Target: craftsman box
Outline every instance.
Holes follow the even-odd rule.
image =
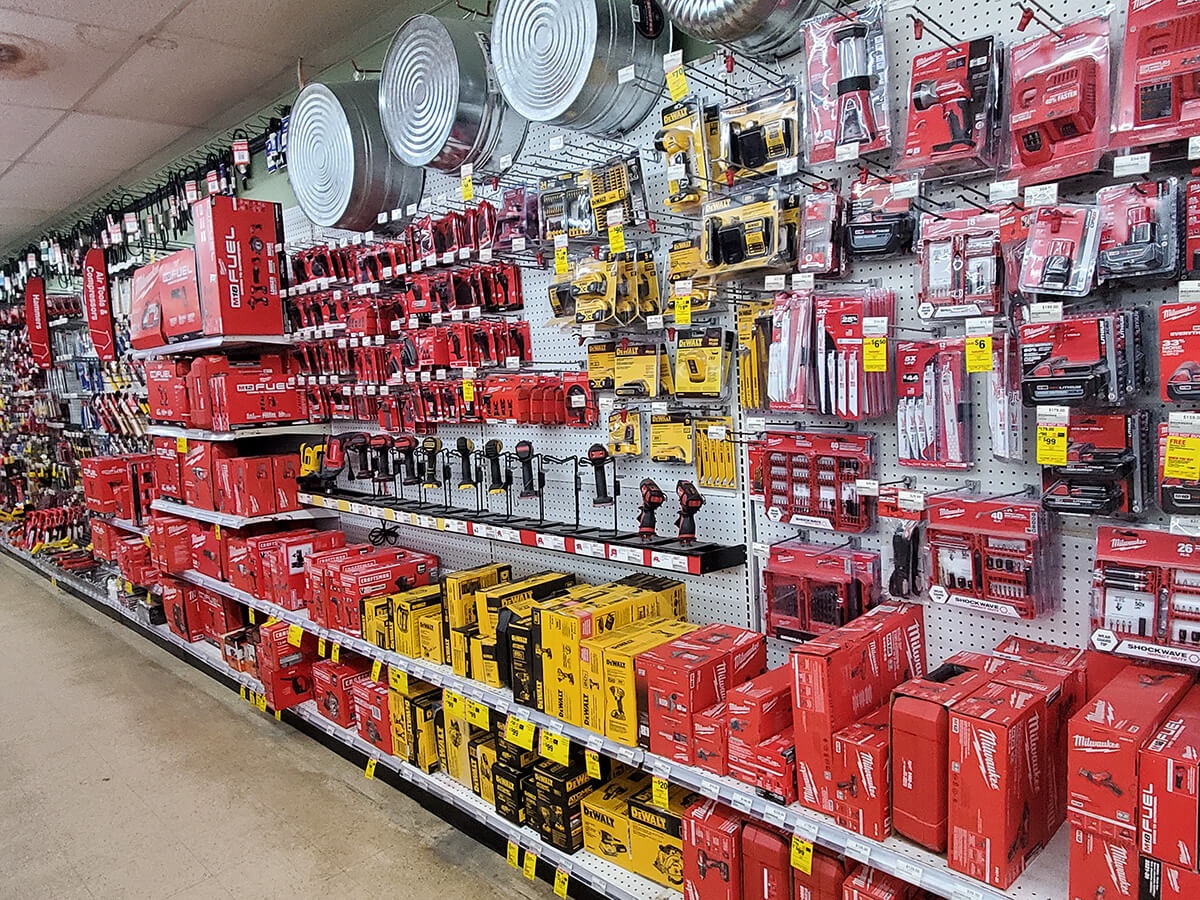
[[[305,561],[314,554],[344,546],[345,534],[340,531],[317,531],[304,529],[298,531],[266,536],[254,546],[259,554],[260,578],[263,599],[268,599],[289,610],[298,610],[304,607],[305,587]]]
[[[833,771],[835,818],[839,825],[880,842],[891,834],[891,795],[889,777],[890,710],[885,706],[858,722],[835,733],[833,744]]]
[[[324,627],[330,627],[327,598],[330,588],[330,582],[337,569],[338,565],[350,559],[368,558],[376,552],[376,548],[366,543],[343,546],[332,550],[317,552],[306,558],[304,562],[305,574],[305,603],[311,619]]]
[[[405,590],[412,587],[429,584],[437,575],[437,557],[404,548],[381,549],[365,560],[350,559],[333,565],[335,569],[326,583],[327,590],[324,599],[325,612],[329,620],[326,626],[352,635],[359,634],[360,605],[361,599]]]
[[[320,660],[312,665],[313,691],[320,714],[331,721],[345,728],[351,728],[355,723],[355,713],[351,690],[355,683],[369,680],[369,665],[365,662],[334,662],[330,660]]]
[[[741,900],[742,894],[741,845],[743,820],[740,814],[712,799],[706,798],[691,806],[682,819],[683,842],[684,894],[686,900]]]
[[[382,681],[372,681],[368,679],[352,683],[351,692],[356,730],[360,736],[385,754],[391,755],[393,751],[392,736],[388,697],[389,691],[387,683]]]
[[[1138,900],[1138,853],[1133,839],[1102,836],[1086,828],[1073,824],[1069,827],[1070,841],[1067,897],[1071,900]]]
[[[204,335],[282,335],[283,327],[276,220],[278,207],[273,203],[214,194],[192,204],[196,247],[196,267],[200,291],[200,306]]]
[[[1176,867],[1195,872],[1199,868],[1200,846],[1200,687],[1192,687],[1163,722],[1156,733],[1141,749],[1138,762],[1139,806],[1138,832],[1140,852]]]
[[[288,709],[313,698],[313,681],[310,663],[306,662],[278,669],[263,666],[260,659],[260,675],[268,707],[274,710]]]
[[[219,509],[229,514],[246,517],[266,516],[276,512],[273,476],[274,465],[271,457],[261,456],[257,457],[235,457],[214,459],[214,472],[219,488]]]
[[[310,665],[317,660],[317,638],[307,631],[300,631],[299,646],[294,645],[289,638],[293,633],[288,623],[277,621],[259,626],[260,638],[259,660],[263,668],[278,669],[285,669],[306,663]]]

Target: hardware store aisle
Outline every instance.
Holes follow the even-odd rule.
[[[496,855],[385,784],[366,780],[359,769],[293,729],[257,712],[228,689],[8,559],[0,558],[0,788],[0,898],[173,898],[383,896],[390,898],[543,898],[553,896],[549,885],[525,881]]]

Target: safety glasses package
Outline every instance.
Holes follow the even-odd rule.
[[[1112,185],[1099,189],[1096,196],[1100,228],[1098,270],[1098,279],[1175,280],[1179,274],[1180,260],[1180,228],[1183,202],[1177,178],[1170,177],[1154,181]]]
[[[1019,284],[1021,292],[1027,296],[1041,294],[1078,298],[1087,296],[1093,289],[1097,264],[1100,232],[1098,208],[1088,205],[1061,204],[1056,206],[1042,206],[1035,210],[1024,252]]]
[[[937,215],[921,214],[916,245],[917,259],[920,275],[918,291],[918,314],[922,319],[933,320],[992,315],[999,311],[1002,295],[1001,216],[997,213],[967,208],[948,210]]]
[[[1094,171],[1108,146],[1110,126],[1110,24],[1108,14],[1060,26],[1052,32],[1012,48],[1010,56],[1010,173],[1024,185],[1057,180]]]
[[[883,2],[874,2],[860,9],[815,17],[804,22],[806,53],[807,95],[805,131],[808,137],[807,158],[811,164],[852,157],[889,148],[892,140],[889,105],[888,74]]]
[[[901,341],[896,347],[897,418],[898,460],[901,465],[921,468],[968,469],[973,465],[971,396],[969,377],[966,371],[964,338],[947,338],[931,341]]]
[[[1200,76],[1200,12],[1188,0],[1129,0],[1112,142],[1114,147],[1140,146],[1189,137],[1195,133],[1196,120],[1200,115],[1200,92],[1196,89]]]
[[[776,174],[780,160],[797,158],[800,127],[797,85],[792,83],[750,99],[721,107],[719,114],[719,131],[720,163],[726,174],[733,182]]]

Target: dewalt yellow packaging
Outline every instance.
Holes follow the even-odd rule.
[[[727,392],[734,342],[734,334],[719,327],[682,330],[678,332],[675,365],[675,397],[682,399],[722,399]]]
[[[581,725],[599,734],[604,734],[605,702],[603,654],[606,648],[634,636],[638,633],[652,630],[667,621],[661,617],[635,621],[602,634],[582,641],[580,649]]]
[[[690,806],[703,799],[702,795],[677,785],[671,785],[668,794],[669,802],[666,810],[652,803],[652,786],[645,787],[629,798],[630,840],[631,870],[664,886],[679,890],[683,886],[682,816]]]
[[[450,633],[451,655],[451,665],[455,674],[461,677],[473,677],[471,668],[470,639],[472,635],[478,636],[479,632],[477,623],[468,626],[452,629]]]
[[[472,666],[476,679],[491,687],[500,688],[504,686],[504,682],[501,678],[497,661],[497,647],[495,638],[478,637],[472,639]],[[477,658],[480,667],[474,667]]]
[[[393,715],[393,729],[394,747],[403,746],[407,748],[407,760],[427,773],[437,770],[439,762],[436,729],[436,716],[441,707],[441,690],[434,690],[406,699],[403,714],[399,719]],[[395,731],[397,723],[402,720],[406,731],[398,736]]]
[[[605,701],[605,735],[616,742],[632,747],[638,746],[639,712],[646,709],[645,682],[639,683],[636,670],[636,658],[638,654],[694,630],[699,627],[686,622],[670,621],[660,626],[640,633],[605,649],[604,653]]]
[[[588,378],[589,386],[593,391],[610,390],[614,388],[616,343],[612,342],[593,342],[588,345],[587,350]]]
[[[494,805],[494,792],[492,778],[492,766],[496,760],[496,735],[489,732],[478,732],[469,740],[469,750],[471,765],[472,790],[486,802]]]
[[[650,435],[650,453],[652,461],[691,464],[693,460],[694,427],[691,414],[683,412],[651,414]]]
[[[393,595],[382,596],[365,599],[360,602],[361,632],[363,639],[375,646],[390,651],[395,651],[395,639],[393,615]]]
[[[421,658],[421,647],[418,627],[420,618],[431,610],[440,618],[442,614],[441,609],[441,588],[437,585],[426,585],[398,594],[390,595],[393,603],[393,614],[395,633],[395,652],[415,658]]]
[[[575,575],[556,572],[542,572],[508,584],[499,584],[493,587],[479,589],[476,594],[477,617],[481,634],[487,637],[494,637],[499,611],[516,603],[529,600],[542,600],[563,592],[575,583]]]
[[[438,664],[445,664],[444,649],[445,642],[444,625],[441,606],[424,609],[420,612],[417,623],[420,652],[420,657]]]
[[[642,451],[641,440],[641,417],[636,409],[615,409],[608,417],[608,453],[613,456],[640,456]]]
[[[780,190],[774,186],[747,191],[734,197],[727,196],[710,200],[703,205],[703,226],[701,230],[701,268],[697,274],[724,277],[751,270],[775,267],[783,264],[794,251],[794,230],[784,234],[785,225],[781,219]]]
[[[743,101],[724,105],[719,112],[720,136],[720,162],[725,172],[732,172],[735,181],[775,175],[782,160],[793,159],[798,155],[799,109],[797,87],[794,82]]]
[[[457,781],[467,787],[472,787],[469,741],[473,733],[472,726],[466,720],[446,715],[444,704],[436,720],[436,732],[438,740],[439,755],[442,769]]]
[[[474,595],[480,589],[511,581],[511,566],[506,564],[489,564],[484,566],[462,571],[446,573],[442,581],[442,589],[447,618],[451,629],[466,626],[477,622],[477,612]]]
[[[618,396],[636,398],[657,398],[660,392],[659,373],[660,362],[659,357],[660,351],[658,345],[630,343],[615,349],[614,378],[615,390]]]
[[[631,860],[629,830],[629,818],[628,801],[634,794],[650,785],[651,777],[647,772],[637,770],[622,777],[614,779],[594,790],[583,798],[581,805],[584,848],[595,855],[616,863],[627,869]]]
[[[707,166],[705,158],[704,126],[699,101],[689,97],[663,108],[661,116],[662,127],[655,136],[655,148],[665,154],[667,170],[667,192],[664,203],[669,210],[679,213],[694,213],[707,194]]]

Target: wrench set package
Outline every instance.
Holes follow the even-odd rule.
[[[929,598],[937,603],[947,603],[1005,617],[1031,619],[1047,614],[1060,603],[1052,546],[1055,535],[1050,518],[1039,503],[1029,500],[963,495],[953,495],[927,502],[928,521],[926,539],[930,579]]]
[[[763,590],[766,633],[773,637],[789,640],[806,640],[843,626],[880,602],[880,558],[878,553],[826,546],[798,541],[772,546],[763,574]]]
[[[875,498],[860,493],[857,480],[874,478],[875,457],[874,440],[869,435],[807,433],[769,433],[751,443],[749,450],[751,497],[762,500],[768,518],[801,526],[843,532],[862,532],[871,527],[875,519]]]
[[[901,341],[896,344],[896,358],[898,460],[902,465],[920,468],[967,469],[973,466],[973,418],[969,377],[966,370],[963,338],[946,338],[933,341]]]
[[[1108,186],[1096,191],[1100,233],[1097,278],[1102,282],[1113,279],[1128,279],[1140,284],[1147,280],[1175,280],[1179,275],[1181,259],[1181,224],[1183,213],[1183,197],[1176,177],[1160,180]]]
[[[1097,533],[1092,601],[1092,626],[1137,641],[1193,650],[1200,648],[1200,562],[1195,558],[1196,542],[1192,537],[1145,529],[1102,526]]]
[[[1146,510],[1151,496],[1150,481],[1152,466],[1150,462],[1151,436],[1149,413],[1145,410],[1108,413],[1090,413],[1072,410],[1067,426],[1067,456],[1065,465],[1045,465],[1042,470],[1042,501],[1045,508],[1058,513],[1125,518],[1137,518]]]
[[[1000,311],[1003,299],[1003,258],[1001,252],[1001,215],[995,212],[982,212],[973,208],[947,210],[936,215],[925,213],[920,216],[916,242],[917,264],[920,270],[917,294],[919,316],[926,320],[956,319],[971,316],[992,315]]]
[[[1140,390],[1143,379],[1144,362],[1141,347],[1141,312],[1138,308],[1066,316],[1058,322],[1023,324],[1020,330],[1021,381],[1024,401],[1027,406],[1053,404],[1077,407],[1114,406],[1122,404]]]
[[[1042,294],[1072,298],[1086,297],[1093,289],[1096,273],[1100,233],[1098,208],[1094,206],[1061,204],[1057,206],[1038,207],[1034,212],[1022,260],[1019,288],[1026,296]]]

